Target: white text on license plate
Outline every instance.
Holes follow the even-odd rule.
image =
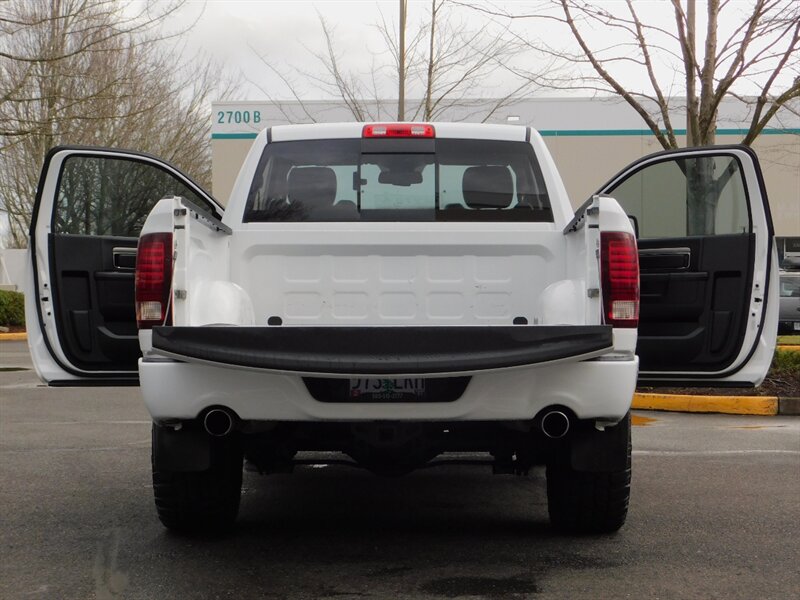
[[[357,398],[363,396],[368,396],[377,399],[397,399],[409,396],[423,396],[425,392],[425,379],[417,378],[379,379],[365,378],[350,379],[350,389],[349,394],[351,398]]]

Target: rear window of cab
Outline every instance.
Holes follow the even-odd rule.
[[[306,221],[502,221],[553,222],[553,215],[540,167],[530,144],[523,142],[457,139],[329,139],[269,143],[265,148],[249,191],[243,222]]]

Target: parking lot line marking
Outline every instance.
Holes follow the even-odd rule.
[[[651,393],[635,393],[632,408],[637,409],[682,412],[715,413],[772,416],[778,414],[778,397],[738,396],[677,395]]]
[[[85,447],[52,447],[0,450],[0,455],[12,455],[33,453],[84,452],[97,452],[118,451],[141,450],[150,450],[151,439],[147,439],[139,441],[126,443],[120,446]]]
[[[732,455],[765,454],[792,455],[800,455],[800,450],[762,449],[753,449],[751,450],[717,450],[695,451],[648,450],[634,450],[631,452],[635,455],[664,456],[719,456]]]
[[[23,421],[15,422],[14,425],[122,425],[133,424],[137,425],[144,424],[148,425],[152,424],[152,421],[124,420],[113,420],[109,421]]]

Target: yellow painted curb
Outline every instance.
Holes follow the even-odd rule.
[[[770,416],[778,414],[778,397],[738,396],[677,395],[648,393],[635,393],[632,408],[637,409],[682,412],[715,413],[753,415],[765,415]]]
[[[800,345],[778,345],[776,348],[777,351],[788,352],[800,352]]]
[[[27,336],[26,332],[18,332],[16,333],[0,333],[0,341],[23,341],[27,340]]]

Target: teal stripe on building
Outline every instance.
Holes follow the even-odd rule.
[[[653,135],[650,129],[600,129],[594,130],[583,129],[579,130],[538,130],[543,137],[581,137],[614,136],[638,136]],[[253,139],[257,138],[257,133],[211,133],[211,139]],[[764,129],[760,135],[800,135],[800,128],[788,128],[786,129]],[[743,136],[748,133],[748,129],[723,129],[716,130],[716,135],[732,135]],[[675,129],[674,134],[680,136],[686,135],[686,129]]]
[[[212,133],[211,136],[212,139],[254,139],[257,137],[257,133]]]

